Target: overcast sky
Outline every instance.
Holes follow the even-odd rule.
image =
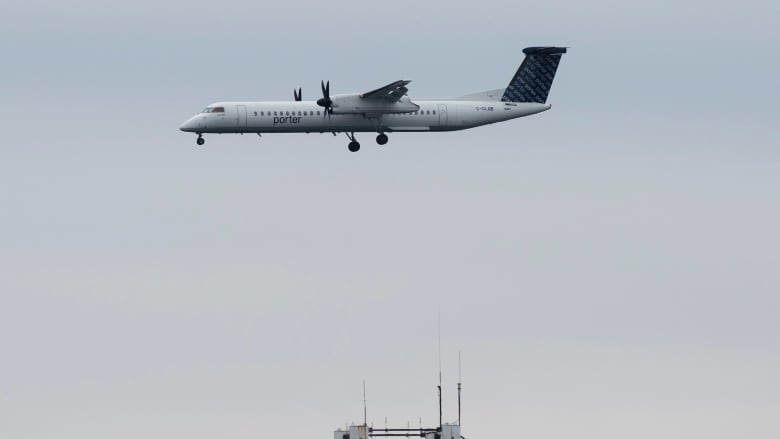
[[[2,158],[0,162],[0,438],[330,438],[334,427],[362,420],[362,379],[368,380],[368,420],[378,426],[437,423],[437,310],[441,310],[446,420],[456,420],[457,351],[463,351],[463,434],[469,438],[778,438],[780,405],[780,154],[778,150],[780,3],[773,1],[540,2],[487,0],[464,5],[447,2],[311,2],[205,1],[63,2],[10,0],[0,8]],[[320,80],[329,79],[334,93],[367,91],[397,79],[412,79],[410,97],[449,97],[505,86],[521,61],[523,46],[569,45],[550,96],[551,112],[459,133],[390,135],[390,144],[378,148],[371,134],[357,135],[365,147],[355,155],[346,150],[346,138],[327,135],[207,136],[207,147],[195,147],[195,136],[178,131],[179,124],[212,101],[291,99],[292,88],[302,86],[304,98],[316,99]]]

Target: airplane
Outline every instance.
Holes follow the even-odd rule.
[[[260,136],[264,133],[334,133],[345,133],[349,140],[348,151],[357,152],[361,148],[354,133],[366,132],[377,133],[376,142],[381,146],[389,141],[387,133],[456,131],[509,120],[542,112],[550,109],[547,99],[560,61],[567,47],[545,47],[530,47],[523,49],[524,60],[506,88],[471,94],[453,99],[412,101],[407,93],[410,80],[399,80],[369,92],[334,95],[330,95],[330,82],[321,81],[322,97],[315,101],[302,101],[302,89],[294,90],[294,101],[238,102],[219,102],[209,105],[200,113],[190,118],[180,126],[180,131],[197,133],[197,145],[205,144],[204,133],[255,133]]]

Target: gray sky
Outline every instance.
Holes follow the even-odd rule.
[[[129,3],[12,1],[2,6],[0,33],[3,152],[0,177],[0,438],[258,437],[329,438],[334,427],[362,419],[361,380],[368,380],[369,420],[377,424],[436,423],[436,311],[441,308],[446,420],[454,420],[458,350],[464,357],[464,435],[470,439],[509,436],[543,438],[777,438],[780,406],[780,254],[780,154],[777,143],[780,5],[769,1],[550,2],[484,1],[461,7],[445,2],[227,2],[139,1]],[[397,134],[381,149],[365,134],[360,154],[347,153],[345,138],[321,135],[211,136],[205,149],[177,129],[181,122],[213,100],[290,99],[292,88],[302,86],[305,98],[316,98],[320,79],[330,79],[334,93],[367,90],[396,79],[412,79],[411,97],[448,97],[505,86],[521,61],[523,46],[569,45],[550,98],[552,112],[460,133]]]

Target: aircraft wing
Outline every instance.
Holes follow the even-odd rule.
[[[408,80],[400,80],[360,95],[360,98],[381,101],[392,103],[397,102],[408,92],[408,88],[406,86],[412,81]]]

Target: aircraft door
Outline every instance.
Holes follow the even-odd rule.
[[[247,126],[247,109],[245,105],[237,105],[237,125],[239,128],[243,128]]]
[[[445,104],[439,104],[438,109],[439,107],[439,125],[442,126],[447,126],[448,122],[448,118],[447,105]]]

